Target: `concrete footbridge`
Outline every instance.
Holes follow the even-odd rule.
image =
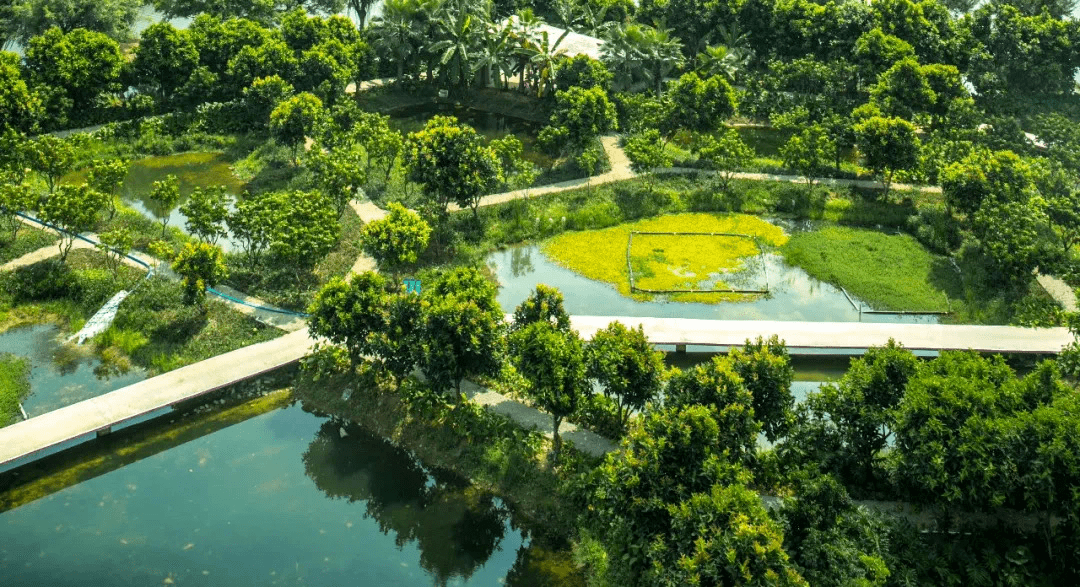
[[[142,421],[176,405],[295,362],[307,355],[314,343],[306,327],[273,340],[252,345],[174,370],[98,397],[83,401],[0,429],[0,470],[9,469],[124,425]],[[1066,328],[1035,329],[1001,326],[867,323],[859,322],[842,323],[718,320],[593,316],[572,316],[571,325],[586,339],[615,320],[631,327],[641,325],[648,339],[656,345],[729,347],[742,345],[746,339],[777,334],[793,349],[856,351],[883,344],[892,338],[911,350],[938,350],[967,349],[997,353],[1056,353],[1074,339]]]

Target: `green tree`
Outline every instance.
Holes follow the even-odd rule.
[[[116,212],[116,197],[128,174],[130,167],[130,162],[124,159],[103,159],[92,162],[87,172],[87,182],[91,188],[109,196],[109,219],[112,220]]]
[[[204,242],[215,245],[221,237],[227,236],[228,232],[225,226],[229,213],[228,205],[230,200],[224,185],[206,188],[196,187],[189,196],[187,202],[179,208],[187,219],[186,224],[187,231]]]
[[[162,239],[166,238],[167,235],[166,228],[172,212],[180,202],[181,198],[178,178],[174,175],[169,174],[164,180],[153,182],[151,191],[148,196],[149,200],[154,204],[160,217],[162,225]]]
[[[168,23],[155,23],[142,32],[131,67],[138,86],[143,92],[151,94],[159,101],[170,101],[177,92],[188,80],[199,64],[199,53],[189,32],[185,30],[178,30]]]
[[[24,225],[17,213],[31,210],[37,206],[37,197],[30,185],[24,182],[15,181],[0,174],[0,210],[3,214],[5,222],[11,231],[11,239],[15,242],[19,229]]]
[[[269,237],[269,249],[275,261],[281,266],[293,269],[298,282],[337,245],[340,235],[340,225],[332,203],[319,192],[290,191],[271,194],[268,203],[272,221]]]
[[[19,57],[13,53],[0,51],[0,88],[4,88],[0,93],[0,133],[7,131],[27,132],[34,130],[41,115],[42,106],[39,97],[31,91],[21,73],[19,67]]]
[[[228,273],[223,254],[220,248],[205,242],[198,243],[186,243],[173,264],[173,269],[182,276],[186,304],[204,306],[207,288],[212,288],[227,277]]]
[[[51,130],[92,120],[99,95],[120,92],[120,77],[124,61],[118,43],[103,34],[77,28],[66,34],[54,26],[44,33],[29,40],[25,51],[24,68],[29,80],[43,100],[45,115],[44,121]]]
[[[714,176],[720,189],[726,192],[730,190],[731,182],[736,172],[750,164],[755,156],[754,150],[743,141],[738,133],[733,129],[726,129],[715,137],[711,135],[696,135],[693,146],[700,160],[708,164],[709,169],[714,171]]]
[[[669,378],[665,394],[665,404],[676,407],[681,406],[700,405],[708,407],[720,428],[717,450],[726,453],[726,459],[732,463],[749,465],[754,463],[756,456],[757,436],[762,428],[753,411],[753,398],[729,357],[716,357],[711,361],[683,372],[676,372]]]
[[[64,262],[78,234],[90,230],[96,222],[98,211],[104,208],[106,196],[84,185],[62,185],[43,202],[40,211],[42,220],[60,229],[60,262]]]
[[[924,70],[915,59],[907,58],[896,63],[879,76],[878,82],[870,88],[871,100],[886,116],[893,116],[909,120],[913,119],[916,114],[929,112],[933,107],[936,97],[930,85]]]
[[[60,178],[71,170],[74,164],[75,156],[75,149],[69,141],[51,135],[43,134],[31,140],[23,152],[27,159],[27,166],[32,170],[40,174],[46,182],[50,194],[54,193]]]
[[[666,371],[663,362],[663,355],[652,347],[641,328],[628,328],[618,322],[613,322],[606,327],[596,332],[585,349],[587,376],[595,380],[603,387],[605,395],[616,401],[619,407],[619,424],[624,430],[628,423],[631,410],[643,411],[647,403],[657,398],[662,387]]]
[[[462,379],[472,376],[495,376],[500,370],[505,347],[503,315],[496,300],[495,289],[475,268],[460,268],[438,274],[430,285],[425,284],[422,296],[425,303],[420,330],[422,356],[419,365],[436,391],[444,393],[453,389],[460,396]]]
[[[580,87],[586,90],[596,86],[607,93],[610,89],[613,75],[603,63],[583,54],[579,54],[559,62],[555,69],[555,88],[560,91],[566,91],[573,87]]]
[[[565,309],[563,294],[556,288],[550,287],[544,284],[538,284],[535,289],[515,310],[510,328],[512,332],[520,331],[535,322],[546,322],[551,324],[558,330],[567,332],[570,328],[570,317]]]
[[[394,285],[378,274],[371,271],[349,277],[348,281],[335,277],[319,291],[310,307],[310,328],[313,335],[323,337],[336,344],[343,344],[348,352],[354,368],[373,358],[400,381],[412,371],[418,359],[420,304],[416,295],[388,291]]]
[[[915,57],[914,48],[907,42],[892,35],[885,34],[880,28],[875,28],[862,34],[856,42],[854,54],[859,70],[863,86],[868,86],[875,83],[880,75],[902,60]]]
[[[874,116],[855,125],[856,141],[860,151],[864,157],[866,165],[881,177],[885,189],[883,197],[887,199],[894,173],[898,170],[912,170],[918,162],[920,143],[916,135],[915,127],[908,121],[894,117],[885,118]]]
[[[881,538],[889,531],[884,523],[853,503],[843,486],[830,476],[817,476],[813,474],[808,478],[798,480],[794,498],[786,499],[778,516],[784,527],[784,548],[800,573],[812,586],[839,587],[854,585],[869,587],[882,587],[891,574],[883,557],[891,554]]]
[[[834,474],[849,486],[875,488],[887,480],[883,451],[893,439],[895,424],[893,411],[903,398],[909,381],[919,373],[918,358],[891,339],[885,346],[872,348],[862,357],[853,361],[849,369],[836,385],[823,385],[818,392],[809,394],[804,406],[800,408],[798,427],[780,447],[782,457],[799,466],[819,462],[822,471]]]
[[[515,366],[530,384],[530,392],[542,409],[551,415],[553,424],[553,462],[557,462],[561,445],[559,430],[562,420],[574,413],[579,403],[588,392],[582,342],[577,333],[569,329],[558,329],[548,321],[535,321],[514,333],[512,346],[515,350]]]
[[[694,405],[647,411],[639,422],[633,424],[619,452],[610,453],[593,474],[588,488],[587,509],[595,520],[594,529],[604,542],[609,563],[607,580],[612,584],[645,585],[805,585],[788,561],[780,545],[780,533],[763,508],[758,496],[744,487],[751,477],[747,470],[727,462],[720,449],[722,429],[707,406]]]
[[[374,258],[380,270],[390,273],[396,282],[402,272],[417,262],[421,254],[426,250],[431,234],[431,228],[417,213],[395,202],[391,202],[388,207],[388,214],[385,218],[371,222],[365,225],[361,234],[361,243],[364,253]]]
[[[335,14],[342,11],[345,6],[345,0],[154,0],[153,5],[168,18],[191,17],[204,13],[223,19],[237,17],[269,24],[273,22],[282,14],[294,8],[302,8],[310,12],[317,12]]]
[[[498,181],[498,163],[494,153],[482,144],[482,139],[472,127],[460,124],[455,117],[435,116],[426,123],[425,128],[407,136],[405,148],[405,161],[410,180],[421,184],[439,214],[445,216],[450,202],[454,202],[462,208],[471,207],[476,218],[480,198],[496,186]]]
[[[975,213],[984,202],[992,198],[1007,202],[1026,201],[1033,187],[1034,174],[1029,164],[1010,151],[988,152],[976,149],[960,160],[945,167],[941,177],[941,181],[944,198],[950,209],[970,215]]]
[[[273,199],[267,195],[246,196],[237,200],[234,211],[227,216],[226,223],[228,230],[239,243],[248,259],[250,268],[254,269],[257,265],[261,254],[269,245],[277,216],[273,206]]]
[[[293,86],[277,75],[256,78],[251,85],[243,90],[243,99],[248,112],[248,123],[252,126],[258,128],[269,128],[270,115],[279,104],[295,94]]]
[[[820,125],[813,125],[803,129],[801,133],[794,135],[780,148],[780,154],[785,166],[795,171],[806,179],[808,190],[812,190],[815,179],[826,173],[829,156],[835,148]]]
[[[688,130],[709,133],[717,130],[723,125],[725,120],[734,115],[736,106],[735,91],[719,74],[703,80],[695,72],[685,74],[669,86],[665,96],[667,102],[666,115],[662,121],[660,129],[668,138],[679,130]]]
[[[99,236],[98,250],[104,255],[115,279],[118,275],[119,268],[127,254],[130,252],[134,245],[134,237],[129,229],[121,227],[108,231],[103,232]]]
[[[316,126],[325,116],[322,100],[307,92],[298,94],[279,103],[270,114],[270,129],[272,136],[282,144],[292,149],[293,164],[296,164],[298,152],[307,137],[311,136]]]
[[[502,179],[502,189],[507,191],[516,189],[529,187],[536,178],[537,171],[535,166],[524,155],[524,147],[520,139],[514,134],[508,134],[503,137],[491,140],[488,145],[496,157],[499,165],[500,175]]]
[[[984,253],[988,256],[997,272],[997,282],[1003,285],[1022,286],[1029,283],[1036,268],[1053,266],[1061,257],[1061,252],[1055,245],[1056,238],[1045,210],[1045,204],[1039,199],[1004,201],[992,198],[982,203],[972,220],[972,228]]]
[[[12,38],[26,44],[32,37],[40,35],[53,27],[67,33],[79,28],[104,34],[117,41],[125,41],[129,39],[131,29],[137,18],[142,4],[140,0],[12,0],[11,4],[13,32]]]
[[[556,105],[549,122],[550,126],[567,130],[566,138],[575,150],[583,149],[597,137],[617,128],[617,119],[614,105],[609,101],[605,92],[599,86],[588,89],[573,87],[566,91],[556,92]]]
[[[734,371],[738,374],[752,397],[752,407],[756,418],[760,423],[767,439],[771,442],[775,442],[786,433],[793,420],[794,399],[790,388],[795,375],[786,346],[777,336],[773,336],[766,340],[759,336],[754,342],[747,340],[743,348],[733,348],[729,355]]]
[[[635,173],[644,175],[648,178],[650,190],[652,186],[652,172],[656,169],[670,166],[673,158],[667,152],[659,131],[655,129],[650,129],[627,138],[624,146],[624,150],[631,164],[631,168]]]

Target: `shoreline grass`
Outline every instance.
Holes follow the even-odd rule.
[[[890,235],[877,231],[836,226],[827,226],[817,230],[796,234],[780,249],[787,263],[805,270],[811,277],[846,289],[849,293],[877,310],[906,311],[947,311],[951,308],[945,297],[958,298],[962,288],[960,279],[944,257],[933,255],[914,238],[905,234]]]
[[[18,404],[30,393],[30,358],[17,356],[10,353],[0,353],[0,429],[21,420],[21,411]]]

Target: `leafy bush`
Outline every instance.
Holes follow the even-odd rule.
[[[915,235],[916,239],[929,249],[940,254],[948,254],[962,244],[962,236],[956,222],[948,213],[942,205],[921,207],[916,214],[908,218],[908,231]]]
[[[53,259],[16,269],[3,283],[5,291],[17,302],[41,301],[68,298],[77,298],[82,294],[81,285],[72,271],[58,260]]]

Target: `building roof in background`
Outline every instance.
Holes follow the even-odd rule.
[[[572,31],[569,31],[566,36],[558,46],[556,51],[571,57],[578,55],[585,55],[597,60],[601,60],[601,50],[604,40]],[[543,24],[537,27],[537,33],[541,35],[546,32],[548,36],[548,42],[553,45],[566,30],[546,24]],[[503,23],[510,24],[516,20],[516,16],[512,15]]]

